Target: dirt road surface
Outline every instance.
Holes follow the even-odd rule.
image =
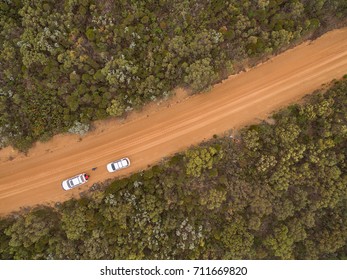
[[[340,78],[347,73],[347,28],[330,32],[312,42],[307,42],[276,57],[250,70],[231,77],[214,87],[209,93],[205,93],[188,98],[161,110],[146,112],[139,116],[122,123],[115,120],[109,120],[101,124],[103,130],[96,130],[79,141],[77,136],[59,135],[46,143],[39,143],[29,152],[28,156],[19,155],[10,159],[9,147],[0,151],[0,215],[6,214],[21,207],[67,200],[73,196],[78,197],[80,192],[87,190],[93,183],[117,176],[122,176],[143,169],[165,157],[224,131],[240,127],[253,121],[258,118],[263,118],[274,110],[298,100],[309,93],[335,78]],[[63,191],[60,184],[63,180],[81,172],[87,172],[92,176],[87,185],[70,191]],[[109,162],[125,156],[131,159],[131,167],[116,174],[108,173],[105,166]],[[97,167],[97,171],[91,171],[92,167]]]

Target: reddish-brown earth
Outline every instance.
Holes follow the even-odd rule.
[[[276,57],[246,72],[233,76],[212,88],[210,92],[188,98],[182,97],[158,106],[152,105],[143,112],[134,115],[125,121],[111,120],[97,123],[95,130],[79,140],[79,137],[70,135],[57,135],[49,142],[37,144],[26,156],[18,154],[9,147],[0,151],[0,214],[6,214],[21,207],[66,200],[73,196],[78,197],[79,193],[86,190],[95,182],[141,170],[165,157],[224,131],[242,126],[251,122],[258,118],[264,118],[273,111],[297,100],[335,78],[340,78],[347,73],[347,28],[331,31],[313,42],[307,42]],[[63,180],[81,172],[88,172],[92,176],[87,185],[70,191],[63,191],[60,184]],[[131,167],[116,174],[109,174],[104,166],[109,162],[125,156],[131,159]],[[97,171],[91,171],[92,167],[97,167]]]

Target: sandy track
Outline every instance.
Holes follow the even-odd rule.
[[[28,157],[20,156],[9,162],[4,151],[0,151],[0,214],[4,214],[24,206],[30,206],[40,203],[62,201],[78,195],[96,182],[116,176],[107,172],[105,166],[109,162],[127,155],[132,161],[131,167],[116,174],[123,175],[143,169],[164,157],[179,151],[221,132],[247,124],[258,118],[262,118],[272,111],[297,100],[335,78],[340,78],[347,73],[347,28],[330,32],[315,41],[305,43],[274,58],[267,62],[239,75],[233,76],[214,87],[211,92],[191,97],[164,110],[152,113],[147,118],[145,115],[124,124],[108,121],[103,132],[91,133],[78,142],[75,137],[61,135],[46,143],[40,145],[41,152],[35,154],[35,148],[30,152]],[[66,192],[61,189],[61,181],[80,172],[89,172],[92,176],[88,185]],[[90,170],[94,167],[99,167],[95,172]]]

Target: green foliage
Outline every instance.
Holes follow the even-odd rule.
[[[81,206],[73,210],[72,212],[68,211],[64,212],[61,219],[62,225],[62,229],[65,230],[66,235],[68,239],[73,240],[77,240],[82,239],[84,232],[86,232],[87,228],[88,219],[86,215],[85,214],[86,209],[85,209]]]
[[[187,74],[184,78],[185,83],[186,83],[195,91],[200,91],[208,86],[212,84],[212,82],[216,79],[217,75],[214,72],[213,68],[211,64],[211,59],[207,58],[205,58],[195,62],[188,67],[186,69]]]
[[[221,159],[223,155],[223,152],[213,147],[208,147],[208,148],[188,150],[185,154],[185,159],[187,163],[186,166],[186,171],[187,175],[191,175],[195,177],[199,177],[201,175],[202,171],[208,169],[212,169],[214,163]]]
[[[251,258],[252,251],[252,247],[254,242],[254,237],[248,230],[245,222],[242,217],[236,217],[232,221],[225,226],[221,234],[221,239],[223,246],[225,249],[225,254],[222,259],[244,259]]]
[[[75,121],[74,125],[70,128],[69,128],[68,132],[73,134],[77,134],[81,136],[82,136],[88,132],[89,130],[89,126],[88,124],[84,124],[77,121]]]
[[[282,259],[292,259],[292,252],[293,242],[288,235],[288,228],[284,225],[274,229],[274,234],[271,236],[266,238],[264,242],[264,244],[270,248],[273,252],[274,256],[278,257]]]
[[[195,92],[207,89],[219,78],[219,73],[232,73],[234,63],[250,58],[255,61],[275,51],[279,51],[302,38],[342,21],[347,16],[345,0],[325,1],[254,1],[233,1],[232,5],[227,1],[188,1],[184,0],[151,2],[141,0],[130,3],[126,1],[77,1],[63,0],[53,1],[26,0],[22,1],[2,1],[0,7],[0,125],[6,138],[2,145],[11,144],[24,151],[35,141],[48,138],[57,133],[66,131],[77,122],[85,123],[112,115],[120,116],[125,109],[139,108],[147,102],[166,97],[176,86],[188,86]]]
[[[338,83],[324,95],[316,94],[308,104],[292,106],[274,115],[275,125],[263,124],[251,126],[241,132],[241,142],[235,143],[229,138],[217,137],[209,143],[175,156],[163,165],[112,183],[103,191],[93,192],[88,199],[71,200],[55,208],[39,208],[0,220],[0,259],[7,259],[293,259],[346,258],[347,221],[346,210],[347,189],[346,168],[347,125],[346,120],[347,80]],[[86,133],[89,122],[107,115],[118,116],[149,101],[164,97],[178,85],[190,86],[195,92],[209,87],[223,70],[230,70],[233,63],[249,58],[257,59],[287,47],[299,39],[334,23],[346,18],[347,6],[345,0],[327,1],[233,1],[232,6],[226,1],[142,1],[51,1],[26,0],[22,1],[1,1],[0,6],[0,145],[14,144],[18,149],[27,150],[34,141],[48,138],[59,132]]]
[[[212,188],[214,189],[210,189],[208,193],[206,195],[202,195],[200,198],[200,204],[205,206],[208,208],[206,209],[212,210],[220,208],[222,205],[226,200],[227,191],[223,189],[218,189]]]
[[[123,115],[125,111],[125,107],[121,100],[119,99],[113,99],[111,102],[112,105],[106,109],[107,113],[111,116],[119,116]]]
[[[89,39],[87,40],[94,41],[96,36],[95,34],[95,31],[91,28],[89,28],[86,32],[86,37]]]
[[[94,191],[86,198],[68,201],[55,208],[36,208],[26,214],[0,219],[0,259],[342,259],[346,257],[347,224],[346,153],[347,137],[346,122],[347,80],[342,80],[324,94],[314,94],[308,104],[291,106],[274,115],[275,125],[264,124],[252,126],[241,131],[241,141],[235,142],[228,137],[219,137],[181,154],[176,155],[167,162],[124,179],[111,182],[105,191]],[[209,173],[215,169],[214,177]]]
[[[111,60],[108,62],[102,70],[102,73],[106,78],[110,85],[115,87],[118,88],[126,88],[131,82],[133,80],[137,78],[136,73],[138,72],[138,68],[133,62],[128,60],[124,58],[124,55],[120,57],[121,58]]]
[[[53,209],[49,208],[37,209],[30,212],[24,217],[20,217],[13,222],[12,225],[5,229],[4,233],[11,238],[8,243],[9,247],[9,252],[13,257],[15,259],[27,259],[48,258],[49,252],[45,248],[48,246],[55,247],[55,237],[50,240],[49,236],[55,234],[59,234],[59,232],[55,232],[57,228],[57,221],[58,215]]]

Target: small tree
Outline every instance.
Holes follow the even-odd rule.
[[[219,151],[213,147],[209,147],[209,148],[198,149],[192,150],[188,150],[185,154],[185,160],[187,161],[186,168],[186,173],[195,177],[200,177],[202,171],[208,169],[212,169],[214,163],[220,159],[223,155],[224,154],[220,151]]]
[[[73,126],[68,130],[69,133],[81,135],[82,136],[88,132],[90,127],[89,124],[84,124],[78,121],[75,121]]]
[[[118,98],[116,99],[114,99],[110,102],[113,104],[106,109],[107,113],[111,116],[122,116],[125,111],[125,106],[122,101]]]
[[[211,59],[209,58],[203,58],[205,59],[198,60],[186,68],[187,75],[185,76],[184,80],[193,90],[197,92],[202,90],[206,88],[211,85],[211,84],[217,77],[211,64]]]

